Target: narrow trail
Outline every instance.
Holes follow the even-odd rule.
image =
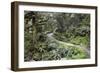
[[[66,46],[70,46],[79,48],[83,50],[89,55],[90,53],[90,51],[83,46],[77,45],[74,44],[61,41],[60,41],[53,37],[53,33],[49,33],[48,35],[47,33],[47,37],[48,37],[50,41],[54,41],[65,46],[66,47]],[[65,49],[66,49],[67,48],[65,48]]]

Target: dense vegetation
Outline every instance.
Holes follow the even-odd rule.
[[[60,60],[77,59],[85,59],[90,57],[90,15],[88,14],[67,13],[53,12],[41,12],[25,11],[24,14],[24,25],[25,23],[24,32],[24,45],[25,49],[24,54],[24,60],[26,61],[30,61],[53,60]]]

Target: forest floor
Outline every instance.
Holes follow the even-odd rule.
[[[54,41],[58,43],[60,47],[61,44],[61,48],[63,45],[63,48],[68,49],[68,46],[76,47],[77,48],[84,51],[85,51],[89,56],[90,52],[86,47],[80,45],[76,45],[72,43],[69,43],[58,40],[54,37],[53,38],[53,33],[51,33],[47,34],[47,35],[50,41]],[[69,49],[70,49],[70,48],[69,47]]]

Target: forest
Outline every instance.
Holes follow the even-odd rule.
[[[42,61],[59,60],[68,60],[81,59],[85,59],[90,58],[90,14],[76,13],[52,12],[33,11],[24,11],[24,61]]]

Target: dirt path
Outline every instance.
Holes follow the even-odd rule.
[[[77,45],[74,44],[61,41],[58,40],[53,37],[53,33],[51,33],[47,34],[47,35],[50,41],[54,41],[62,45],[63,45],[63,48],[64,46],[66,50],[66,46],[70,46],[78,48],[84,51],[89,55],[90,53],[90,51],[83,46]]]

